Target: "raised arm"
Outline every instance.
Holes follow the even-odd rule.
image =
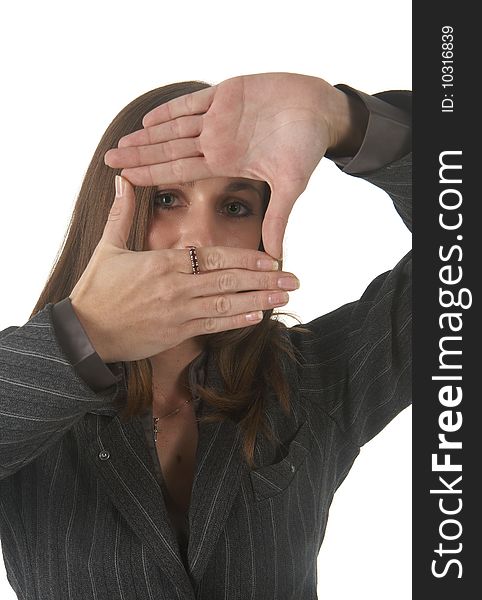
[[[336,424],[341,445],[348,442],[359,448],[377,434],[402,410],[411,403],[411,252],[408,252],[391,270],[376,277],[368,286],[359,300],[347,304],[304,325],[312,331],[313,335],[306,336],[291,330],[292,341],[304,356],[304,365],[300,370],[300,391],[324,414],[328,415]],[[411,230],[411,153],[395,161],[361,176],[389,194],[398,213],[407,227]],[[344,473],[344,462],[340,460],[339,475]]]

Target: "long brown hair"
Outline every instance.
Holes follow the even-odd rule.
[[[207,352],[212,353],[224,384],[223,393],[197,384],[196,393],[215,410],[201,418],[202,422],[220,421],[227,418],[235,421],[242,430],[244,456],[250,467],[254,466],[254,446],[257,432],[261,431],[273,442],[273,435],[264,417],[265,391],[271,385],[286,415],[290,412],[289,388],[281,364],[280,357],[282,352],[297,362],[297,357],[282,331],[287,328],[276,316],[283,314],[291,316],[300,324],[299,319],[290,313],[275,312],[271,309],[264,311],[263,320],[258,324],[243,328],[205,335]],[[105,166],[104,155],[110,148],[115,147],[122,136],[142,128],[142,117],[151,109],[176,97],[210,87],[210,84],[200,81],[188,81],[168,85],[149,91],[131,102],[116,116],[102,136],[85,175],[63,242],[44,288],[30,317],[31,318],[49,303],[55,303],[69,296],[85,269],[101,237],[113,202],[114,178],[121,170]],[[152,403],[152,367],[148,358],[126,363],[127,379],[127,402],[119,418],[126,420],[145,411]],[[136,187],[136,206],[131,230],[126,247],[133,251],[145,250],[148,228],[153,215],[154,188]],[[265,210],[269,201],[270,189],[266,183]],[[306,328],[296,325],[297,331],[308,332]],[[259,249],[264,250],[262,242]]]

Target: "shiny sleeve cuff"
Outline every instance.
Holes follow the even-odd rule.
[[[353,157],[331,157],[327,153],[326,157],[335,162],[344,173],[355,175],[375,171],[403,157],[411,151],[411,92],[403,91],[382,92],[374,95],[369,95],[343,84],[333,86],[349,95],[356,95],[362,100],[369,112],[369,118],[364,139],[357,154]]]
[[[68,359],[77,373],[94,392],[99,392],[119,382],[124,376],[123,362],[108,364],[104,363],[95,350],[73,308],[69,296],[52,306],[52,318],[57,339]]]

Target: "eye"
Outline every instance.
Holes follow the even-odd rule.
[[[254,213],[249,207],[238,201],[231,201],[225,205],[228,214],[233,217],[246,217]],[[241,214],[236,210],[238,207],[245,211]],[[233,207],[235,210],[233,213]]]
[[[240,201],[231,199],[232,200],[224,204],[221,211],[229,218],[242,218],[250,216],[254,214],[253,210],[246,204]],[[176,208],[175,202],[178,197],[175,193],[169,192],[156,192],[154,196],[153,203],[156,208],[160,210],[172,210]]]
[[[167,198],[169,198],[173,199],[176,197],[173,193],[167,192],[157,192],[154,197],[154,198],[153,202],[155,206],[164,210],[168,210],[174,208],[174,207],[169,204],[167,204],[163,201]]]

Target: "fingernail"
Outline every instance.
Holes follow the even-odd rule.
[[[254,321],[261,320],[263,317],[263,312],[261,311],[257,311],[255,312],[247,313],[245,317],[247,320]]]
[[[111,154],[111,149],[104,154],[104,164],[108,166],[110,166],[109,161],[109,154]]]
[[[271,259],[266,258],[262,258],[257,261],[257,268],[261,270],[279,270],[279,265],[278,261]]]
[[[294,290],[300,287],[300,283],[298,279],[294,277],[289,276],[287,277],[282,277],[278,279],[278,286],[283,289],[290,290]]]
[[[284,304],[288,302],[289,300],[289,296],[288,292],[284,291],[286,292],[277,292],[269,295],[268,299],[270,304]]]
[[[125,183],[122,177],[118,175],[115,176],[115,181],[116,197],[122,196],[124,193],[125,187]]]

